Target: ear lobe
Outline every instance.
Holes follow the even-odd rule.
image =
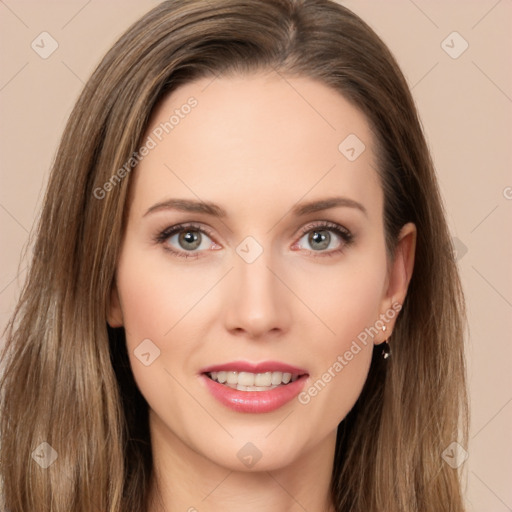
[[[110,327],[114,328],[123,326],[123,319],[122,310],[120,302],[116,283],[114,282],[112,285],[110,295],[110,299],[109,303],[107,307],[107,321]]]

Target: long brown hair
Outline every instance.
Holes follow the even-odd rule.
[[[1,388],[1,473],[4,507],[12,512],[146,511],[153,469],[145,403],[133,380],[126,353],[124,331],[107,327],[106,313],[124,227],[128,187],[133,170],[125,165],[139,148],[155,103],[182,84],[204,77],[271,69],[283,76],[308,76],[336,89],[365,115],[377,138],[378,170],[384,193],[384,212],[387,249],[391,255],[401,226],[413,221],[418,232],[414,273],[390,342],[393,356],[385,362],[374,354],[367,382],[354,408],[339,426],[331,488],[336,511],[434,512],[463,510],[459,473],[443,461],[441,454],[454,440],[465,446],[467,438],[467,405],[463,343],[465,322],[464,301],[433,166],[410,91],[391,53],[369,26],[349,10],[329,0],[174,0],[163,2],[130,27],[105,56],[85,86],[68,121],[53,166],[36,235],[34,255],[22,294],[6,331]],[[57,453],[57,461],[43,471],[31,455],[45,441]]]

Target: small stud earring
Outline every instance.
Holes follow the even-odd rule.
[[[386,360],[390,357],[391,353],[389,344],[387,339],[386,339],[383,344],[382,356],[384,360]],[[386,328],[385,324],[382,328],[383,332],[387,331],[386,330]]]

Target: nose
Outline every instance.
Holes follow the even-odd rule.
[[[270,259],[265,252],[253,263],[247,263],[241,259],[236,262],[230,277],[230,285],[226,291],[227,297],[224,313],[224,321],[226,329],[233,334],[240,335],[245,335],[249,338],[263,338],[267,336],[278,336],[289,330],[291,322],[291,294],[276,276],[280,273],[273,268]]]

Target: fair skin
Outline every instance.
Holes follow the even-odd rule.
[[[150,511],[294,511],[324,512],[333,510],[329,492],[337,427],[355,403],[367,377],[373,346],[388,339],[397,316],[385,322],[386,331],[379,330],[340,370],[333,373],[333,363],[351,347],[359,335],[404,299],[414,264],[415,225],[404,225],[393,261],[386,257],[383,220],[383,194],[375,168],[372,133],[364,116],[335,91],[309,78],[283,78],[273,72],[202,80],[182,86],[165,99],[154,112],[147,135],[192,96],[199,102],[146,156],[132,176],[128,220],[122,244],[108,317],[110,325],[125,327],[132,370],[138,386],[149,405],[151,440],[160,502],[154,492]],[[271,412],[253,413],[234,411],[215,399],[201,381],[200,370],[206,366],[239,360],[254,362],[274,360],[307,369],[306,391],[331,368],[331,380],[305,404],[296,398]],[[148,209],[171,198],[214,203],[226,211],[223,217],[168,208]],[[300,215],[292,210],[299,205],[332,197],[349,198],[352,202]],[[356,134],[367,148],[352,162],[337,147],[350,134]],[[250,264],[235,250],[248,235],[255,239],[264,252]],[[133,353],[146,338],[160,350],[160,355],[147,367]],[[192,222],[209,233],[186,230],[158,242],[154,239],[168,226]],[[262,458],[249,468],[236,453],[249,442],[256,447]],[[316,227],[324,221],[341,226],[354,236],[350,244],[329,227]],[[191,234],[202,237],[199,247],[190,246]],[[184,258],[171,253],[167,248],[192,257]]]

